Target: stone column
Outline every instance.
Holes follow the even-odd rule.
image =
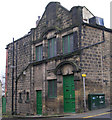
[[[45,95],[46,89],[46,64],[44,62],[43,67],[43,76],[42,89],[42,113],[45,114],[46,112],[45,103],[46,105],[45,99],[46,93]]]

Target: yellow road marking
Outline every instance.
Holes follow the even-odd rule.
[[[108,114],[111,112],[107,112],[105,113],[98,114],[96,115],[83,117],[84,118],[89,118],[98,116]]]

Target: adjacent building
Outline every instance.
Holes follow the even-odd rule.
[[[85,7],[79,6],[75,6],[68,10],[62,6],[59,2],[50,2],[46,7],[42,17],[37,20],[37,24],[35,28],[32,28],[30,32],[26,35],[15,41],[7,45],[7,65],[6,83],[7,87],[6,92],[6,111],[11,114],[12,110],[12,78],[13,80],[14,87],[13,96],[13,103],[14,111],[16,110],[17,114],[24,115],[49,114],[54,114],[76,112],[80,112],[84,110],[84,96],[83,87],[82,74],[86,74],[85,88],[86,92],[86,105],[88,110],[88,94],[95,93],[99,94],[101,93],[105,94],[105,104],[108,106],[110,103],[110,71],[111,73],[110,64],[111,60],[110,51],[110,38],[112,35],[112,30],[105,27],[103,21],[103,19],[95,16]]]
[[[2,117],[2,83],[0,79],[0,117]]]

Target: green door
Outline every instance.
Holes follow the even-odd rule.
[[[6,112],[6,99],[3,95],[2,100],[2,114],[5,114]]]
[[[42,92],[43,91],[40,90],[36,91],[37,101],[37,114],[40,115],[42,114]]]
[[[73,75],[69,75],[67,76],[63,76],[63,86],[64,100],[64,112],[75,112],[75,93],[74,80],[74,76]]]

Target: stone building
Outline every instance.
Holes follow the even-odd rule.
[[[106,105],[109,105],[110,101],[110,42],[110,38],[112,30],[107,28],[103,24],[103,19],[96,17],[85,7],[80,6],[76,6],[72,7],[70,11],[63,7],[60,3],[56,2],[50,2],[46,7],[41,19],[38,20],[36,27],[31,29],[29,33],[18,40],[14,41],[14,65],[12,68],[13,54],[12,47],[13,49],[13,43],[8,44],[7,47],[8,58],[7,61],[7,82],[6,80],[7,89],[6,100],[7,98],[6,108],[7,112],[11,114],[12,102],[12,72],[14,69],[14,108],[15,106],[15,92],[16,94],[15,85],[16,87],[15,81],[17,81],[17,114],[28,114],[32,115],[39,114],[56,114],[68,112],[79,112],[84,110],[83,97],[83,87],[82,74],[85,73],[86,75],[86,104],[88,110],[88,94],[93,93],[104,93]]]

